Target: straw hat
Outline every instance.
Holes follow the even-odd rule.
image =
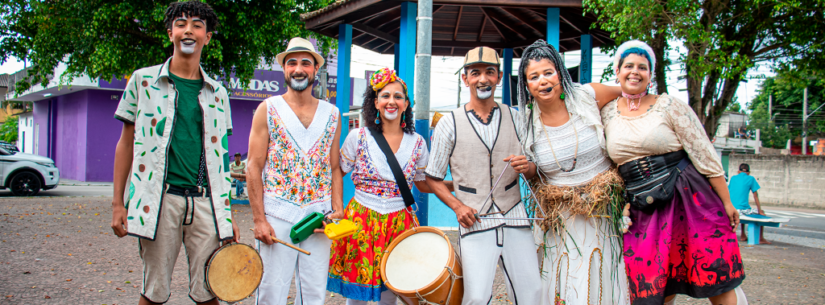
[[[488,47],[482,46],[483,47],[478,47],[471,50],[465,55],[464,59],[464,63],[460,69],[455,73],[458,74],[463,69],[468,66],[473,64],[482,63],[492,65],[500,66],[500,59],[497,53],[494,49]]]
[[[277,62],[284,68],[284,59],[288,54],[302,52],[306,52],[312,54],[316,61],[319,66],[323,66],[325,62],[324,58],[316,52],[314,47],[312,43],[306,39],[300,37],[292,38],[288,44],[287,49],[283,52],[278,54],[276,57]]]

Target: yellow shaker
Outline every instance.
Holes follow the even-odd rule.
[[[327,237],[332,240],[337,240],[350,235],[354,234],[356,230],[356,225],[352,221],[345,219],[341,219],[334,223],[330,223],[325,226],[324,232]]]

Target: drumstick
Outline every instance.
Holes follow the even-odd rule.
[[[512,161],[512,158],[511,160],[507,162],[507,166],[505,166],[501,173],[498,177],[496,181],[490,191],[485,200],[482,204],[482,208],[486,203],[491,197],[498,184],[506,171],[507,167],[509,167],[509,166]]]
[[[495,220],[545,220],[545,218],[525,217],[504,217],[490,218],[484,217],[486,218],[480,218],[478,214],[474,214],[475,218],[478,220],[486,219]]]
[[[310,252],[293,245],[279,239],[273,236],[270,236],[273,241],[284,245],[298,251],[307,255],[310,255]]]

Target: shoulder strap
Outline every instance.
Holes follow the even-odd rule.
[[[395,180],[406,206],[409,207],[415,203],[412,193],[406,181],[407,181],[403,173],[399,164],[383,134],[372,128],[368,128],[368,129],[375,140],[379,147],[385,155],[388,163],[393,173]]]

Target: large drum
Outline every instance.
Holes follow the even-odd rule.
[[[259,285],[262,279],[263,271],[263,265],[262,260],[259,254],[255,249],[248,245],[239,243],[231,243],[218,248],[211,256],[205,267],[205,276],[207,287],[217,298],[226,302],[236,302],[242,300],[252,294]]]
[[[380,267],[382,279],[388,288],[396,294],[406,304],[410,305],[419,304],[419,300],[425,300],[429,302],[446,305],[456,305],[461,304],[464,292],[463,287],[462,270],[459,257],[455,252],[447,236],[439,228],[426,227],[416,227],[400,234],[389,246],[382,257]]]

